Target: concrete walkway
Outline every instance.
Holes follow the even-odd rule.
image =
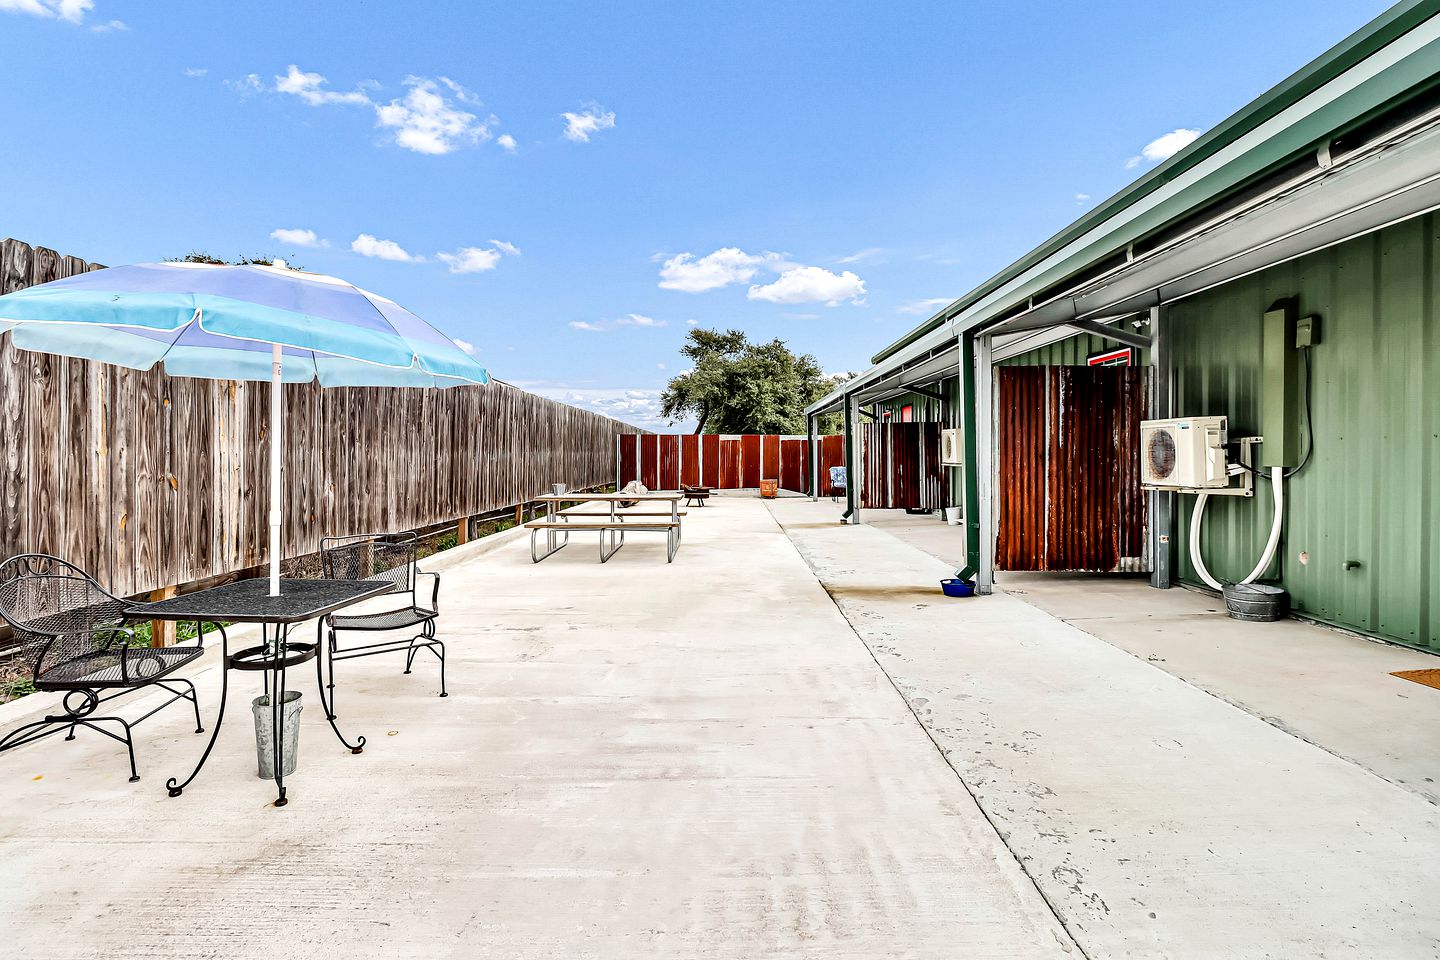
[[[1276,623],[1245,623],[1227,618],[1222,599],[1189,589],[1153,590],[1144,576],[1001,572],[996,582],[1008,593],[1266,721],[1440,804],[1440,692],[1390,675],[1395,671],[1440,668],[1440,657],[1290,618]],[[964,532],[927,516],[909,516],[900,511],[866,511],[864,521],[954,566],[960,565]]]
[[[770,506],[833,597],[1089,958],[1430,958],[1440,956],[1440,809],[1423,796],[1264,721],[1011,595],[952,601],[938,595],[937,583],[953,566],[872,526],[839,526],[833,504],[783,500]],[[1434,728],[1413,733],[1433,743]]]
[[[270,784],[257,780],[248,704],[259,679],[235,674],[228,720],[209,765],[179,800],[165,797],[164,778],[189,771],[203,743],[177,708],[137,729],[141,783],[127,784],[121,754],[104,738],[55,739],[0,755],[0,914],[5,958],[664,958],[1061,958],[1081,955],[1041,896],[760,500],[718,498],[689,516],[677,561],[667,566],[660,537],[636,536],[608,565],[598,565],[592,537],[535,566],[521,540],[446,571],[442,599],[451,696],[441,701],[431,662],[403,677],[399,657],[340,664],[339,713],[346,730],[370,738],[362,756],[346,754],[331,737],[307,684],[300,763],[286,809],[272,809]],[[6,729],[50,705],[38,696],[0,710]],[[1407,897],[1435,899],[1411,871],[1394,892],[1402,921]],[[1382,805],[1374,814],[1415,836],[1413,811]],[[209,723],[218,672],[211,666],[198,676]],[[1379,862],[1363,887],[1400,877],[1397,865]]]

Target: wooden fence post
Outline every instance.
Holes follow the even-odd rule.
[[[173,645],[176,641],[176,622],[168,620],[151,620],[151,646],[158,648]],[[177,587],[169,586],[151,592],[149,599],[153,602],[169,599],[177,596]]]
[[[468,543],[470,537],[471,519],[467,516],[459,519],[457,525],[457,545],[462,545]]]

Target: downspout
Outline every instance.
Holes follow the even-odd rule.
[[[966,535],[965,565],[956,571],[956,578],[966,581],[974,581],[980,570],[980,511],[977,469],[977,432],[974,348],[974,334],[965,331],[960,337],[960,359],[959,363],[962,417],[962,434],[965,447],[963,471],[964,499],[964,516]]]

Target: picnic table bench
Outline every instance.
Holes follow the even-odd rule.
[[[530,532],[532,562],[538,563],[567,546],[570,532],[598,532],[600,560],[605,563],[623,546],[626,532],[662,532],[666,534],[667,562],[673,562],[681,540],[681,518],[686,512],[678,508],[683,493],[576,493],[546,495],[538,498],[546,507],[546,517],[525,523]],[[648,504],[668,504],[668,510],[621,509],[621,503]],[[609,506],[606,512],[580,509],[579,504],[599,503]],[[539,535],[543,532],[546,538],[545,550],[539,550]],[[576,507],[557,509],[560,503],[578,502]]]

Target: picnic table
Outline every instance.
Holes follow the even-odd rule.
[[[531,531],[532,562],[538,563],[566,546],[570,532],[597,531],[600,535],[600,561],[606,563],[624,544],[625,533],[634,531],[665,532],[667,539],[667,562],[673,562],[681,537],[681,517],[685,514],[679,507],[684,494],[679,492],[615,493],[568,492],[561,494],[549,494],[536,498],[546,506],[545,517],[525,524]],[[560,504],[567,503],[598,503],[608,506],[607,512],[579,513],[560,509]],[[623,503],[666,505],[664,510],[620,509]],[[538,536],[542,531],[546,537],[546,550],[538,552]]]
[[[216,741],[224,717],[230,669],[265,673],[264,688],[271,701],[274,737],[274,767],[278,808],[287,804],[281,751],[284,740],[284,702],[287,668],[315,659],[321,706],[337,738],[353,753],[361,753],[365,738],[352,745],[339,730],[328,704],[321,668],[324,646],[317,631],[316,643],[291,642],[288,635],[295,624],[322,617],[350,605],[390,592],[392,584],[375,580],[282,579],[280,596],[270,596],[268,577],[237,581],[167,600],[133,605],[124,612],[132,618],[196,622],[198,635],[203,635],[204,623],[257,623],[262,625],[262,644],[230,654],[226,629],[218,625],[222,646],[221,692],[219,710],[210,739],[193,771],[182,783],[173,778],[166,782],[169,796],[178,798],[201,771]]]

